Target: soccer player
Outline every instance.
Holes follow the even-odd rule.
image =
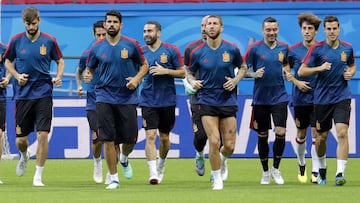
[[[95,183],[102,183],[103,181],[101,156],[102,148],[102,144],[103,143],[99,142],[97,131],[96,113],[95,109],[96,105],[95,100],[95,85],[98,78],[98,69],[95,70],[92,82],[87,85],[86,100],[87,98],[86,106],[86,110],[88,122],[91,130],[92,138],[92,148],[94,164],[93,177]],[[78,93],[79,97],[83,95],[82,78],[82,74],[86,67],[86,62],[88,55],[90,47],[88,49],[84,50],[80,58],[78,66],[76,70],[76,78]],[[106,35],[106,31],[104,27],[104,21],[100,20],[93,24],[93,34],[96,41],[104,39]]]
[[[262,166],[263,172],[260,184],[270,184],[270,177],[273,177],[276,184],[285,184],[279,169],[281,159],[285,148],[285,139],[287,112],[288,96],[285,87],[283,75],[283,71],[290,72],[290,68],[287,61],[288,51],[288,45],[283,42],[277,40],[277,36],[279,32],[279,26],[277,20],[272,17],[268,17],[263,20],[262,29],[264,39],[250,44],[245,56],[245,58],[249,71],[248,76],[254,77],[254,85],[252,107],[252,115],[250,127],[258,133],[258,148],[259,156]],[[274,155],[273,166],[270,170],[268,164],[269,152],[269,145],[268,141],[269,133],[269,129],[271,129],[271,117],[273,118],[275,129],[275,141],[273,145],[273,153]]]
[[[111,183],[105,189],[115,189],[119,187],[119,180],[117,170],[117,153],[114,145],[122,144],[122,147],[119,159],[125,177],[129,179],[133,176],[132,168],[128,160],[128,156],[132,151],[137,140],[138,135],[137,112],[136,107],[139,101],[137,88],[141,81],[148,71],[148,64],[141,50],[139,43],[135,40],[126,36],[121,35],[121,30],[123,26],[121,13],[116,10],[111,10],[106,13],[104,26],[107,32],[106,38],[102,40],[95,42],[90,50],[84,77],[85,82],[89,82],[93,79],[93,75],[96,68],[99,69],[99,79],[96,84],[95,92],[96,96],[96,110],[99,140],[104,143],[105,156],[110,174]]]
[[[305,156],[307,131],[309,124],[311,127],[312,143],[311,147],[312,171],[311,182],[317,183],[318,165],[318,159],[315,147],[316,134],[315,125],[313,98],[313,89],[315,85],[316,74],[308,77],[299,77],[297,73],[304,57],[309,49],[316,41],[315,37],[321,22],[319,18],[313,14],[309,13],[303,13],[298,16],[298,21],[303,39],[302,41],[293,45],[289,48],[289,63],[295,75],[288,80],[294,83],[292,94],[292,104],[294,107],[294,115],[297,128],[297,136],[295,140],[295,150],[297,155],[299,167],[298,179],[300,183],[307,183],[306,164]]]
[[[242,58],[239,48],[234,44],[222,39],[222,33],[224,28],[222,18],[216,15],[211,15],[207,18],[205,31],[208,35],[206,43],[202,43],[193,50],[190,55],[188,78],[189,82],[195,90],[198,90],[198,106],[202,123],[209,141],[209,156],[213,177],[214,175],[213,190],[223,190],[223,179],[226,179],[228,175],[228,168],[226,163],[226,159],[231,156],[234,150],[236,137],[236,113],[238,109],[237,102],[237,84],[246,74],[247,68]],[[220,139],[222,139],[223,146],[220,149]],[[234,74],[237,67],[239,69],[237,75]]]
[[[48,136],[51,127],[53,102],[52,97],[53,87],[53,83],[58,87],[62,85],[62,78],[64,70],[64,62],[61,51],[55,38],[50,35],[40,31],[40,13],[37,8],[29,7],[22,10],[22,18],[26,31],[13,36],[4,55],[6,68],[9,72],[17,81],[14,85],[14,98],[16,101],[16,110],[15,114],[16,126],[16,145],[20,152],[21,156],[16,168],[16,175],[21,176],[24,174],[27,164],[30,155],[28,151],[28,134],[34,131],[34,125],[35,123],[38,147],[36,153],[36,169],[33,181],[33,186],[45,186],[42,181],[42,174],[47,156],[48,152]],[[57,73],[55,78],[51,78],[50,73],[50,67],[51,61],[55,61],[57,65]],[[16,68],[13,62],[16,60]]]
[[[143,124],[146,134],[145,152],[150,173],[149,184],[159,184],[163,179],[164,175],[166,158],[171,145],[169,135],[175,123],[176,91],[174,78],[185,78],[185,71],[183,61],[179,50],[177,46],[161,41],[161,25],[156,21],[149,21],[144,25],[143,34],[144,40],[147,46],[142,47],[142,50],[149,64],[149,73],[144,77],[143,86],[140,95],[140,101],[139,105],[142,111],[142,118]],[[156,145],[157,131],[159,131],[160,138],[159,153],[159,159],[156,160],[157,156]]]
[[[327,183],[326,174],[327,169],[326,158],[326,142],[329,132],[332,127],[332,121],[334,121],[335,125],[338,142],[337,149],[337,168],[335,180],[335,185],[340,186],[346,184],[345,175],[344,175],[348,157],[349,149],[348,136],[348,132],[351,108],[351,94],[348,82],[355,75],[356,71],[352,45],[339,39],[340,27],[340,22],[336,16],[326,16],[324,19],[324,28],[326,39],[323,41],[315,43],[309,50],[298,72],[299,76],[309,76],[317,73],[317,80],[314,92],[315,115],[317,135],[316,144],[316,148],[319,158],[319,167],[318,184],[323,185]]]
[[[3,133],[5,132],[6,124],[6,97],[7,93],[6,92],[6,88],[9,82],[11,74],[6,74],[6,70],[4,67],[3,59],[3,55],[5,51],[7,46],[4,44],[0,43],[0,79],[1,77],[0,84],[0,161],[3,152],[2,139]],[[0,184],[4,184],[3,183],[0,179]]]
[[[192,95],[190,101],[190,105],[193,130],[194,134],[193,143],[196,151],[195,162],[195,170],[199,176],[203,176],[205,172],[205,165],[204,148],[207,141],[207,137],[202,124],[200,116],[199,111],[196,104],[197,102],[197,95],[190,85],[189,89],[186,89],[188,95]],[[208,15],[202,18],[201,25],[201,30],[202,38],[188,44],[185,49],[184,56],[184,64],[189,67],[189,58],[191,51],[201,43],[206,43],[207,35],[205,31],[206,22]],[[184,84],[188,84],[187,78],[184,79]]]

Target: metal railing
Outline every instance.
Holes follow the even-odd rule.
[[[54,96],[76,96],[77,94],[77,89],[75,73],[64,73],[62,81],[63,81],[63,85],[60,87],[54,87],[53,92],[54,90]],[[183,88],[183,83],[181,79],[176,78],[175,80],[175,84],[178,88],[179,87]],[[79,56],[64,56],[64,59],[67,60],[76,60],[80,58]],[[360,83],[360,71],[358,70],[355,80],[358,80]],[[51,75],[55,77],[56,73],[57,72],[51,72]],[[354,56],[355,59],[360,59],[360,56]],[[245,79],[248,80],[250,79]],[[355,93],[358,94],[360,93]]]

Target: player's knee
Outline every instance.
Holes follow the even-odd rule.
[[[232,153],[234,151],[235,145],[235,141],[231,140],[232,141],[225,141],[223,144],[223,146],[224,150],[225,150],[230,153]]]
[[[258,132],[258,137],[261,138],[267,138],[268,136],[268,132],[266,131],[262,132]]]
[[[284,135],[285,136],[286,129],[283,127],[276,127],[275,130],[275,134],[280,135]]]
[[[348,131],[344,129],[339,131],[338,130],[337,136],[338,140],[341,139],[347,139],[348,135]]]

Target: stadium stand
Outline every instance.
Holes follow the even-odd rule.
[[[202,3],[205,1],[203,0],[175,0],[174,3]]]
[[[157,3],[194,3],[223,3],[230,2],[228,3],[241,2],[247,3],[250,2],[355,2],[360,0],[1,0],[1,4],[53,4],[112,4],[116,3],[121,4],[133,4],[142,3],[146,4]]]
[[[10,4],[26,4],[27,3],[26,0],[3,0],[2,3],[3,4],[7,4],[5,3]]]
[[[112,4],[116,2],[113,0],[76,0],[76,3],[81,4]]]
[[[26,1],[27,4],[57,4],[56,0],[23,0]]]
[[[115,3],[134,3],[132,4],[140,3],[140,0],[115,0]]]
[[[147,3],[145,4],[151,3],[149,4],[154,3],[174,3],[174,1],[172,0],[142,0],[141,3]]]
[[[264,2],[268,0],[266,0],[233,0],[233,2]]]

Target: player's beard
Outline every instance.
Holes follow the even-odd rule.
[[[155,37],[150,36],[148,37],[144,37],[144,39],[145,43],[149,46],[152,46],[157,40],[157,38]],[[145,40],[148,39],[150,40]]]
[[[119,32],[119,30],[113,29],[109,30],[111,29],[107,30],[107,34],[112,37],[115,37]]]
[[[35,29],[27,30],[28,35],[33,36],[34,36],[38,33],[39,29],[37,28]]]
[[[207,33],[207,37],[214,40],[215,39],[217,39],[220,35],[220,31],[217,31],[213,34]]]

